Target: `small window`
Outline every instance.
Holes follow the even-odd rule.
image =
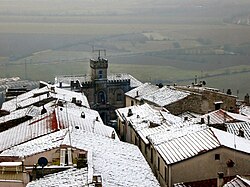
[[[215,160],[220,160],[220,154],[215,154]]]

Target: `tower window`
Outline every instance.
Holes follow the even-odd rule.
[[[99,70],[98,75],[99,79],[103,78],[103,71],[101,70]]]

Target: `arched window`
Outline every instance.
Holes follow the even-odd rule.
[[[101,92],[98,92],[98,100],[97,98],[98,103],[102,103],[102,104],[106,103],[105,93],[103,91],[99,91]]]
[[[116,99],[116,101],[120,102],[118,101],[123,101],[124,99],[124,93],[122,89],[119,89],[115,91]]]

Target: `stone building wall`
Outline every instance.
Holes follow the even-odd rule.
[[[187,111],[194,112],[194,113],[198,113],[202,114],[204,112],[201,110],[202,102],[202,96],[197,94],[191,94],[185,98],[171,104],[165,106],[165,108],[171,112],[172,114],[177,115],[178,115]]]

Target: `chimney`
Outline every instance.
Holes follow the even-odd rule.
[[[231,89],[228,89],[227,92],[228,95],[232,95],[232,93]]]
[[[139,91],[136,91],[136,97],[140,96],[139,95]]]
[[[244,129],[243,131],[242,127],[240,127],[239,130],[238,136],[240,137],[244,137]]]
[[[249,106],[249,94],[247,93],[244,98],[244,101],[247,106]]]
[[[59,88],[62,88],[62,82],[59,82]]]
[[[111,135],[111,138],[114,139],[115,139],[115,132],[113,131]]]
[[[96,121],[99,121],[98,115],[96,118]]]
[[[85,113],[83,111],[81,114],[81,118],[85,118]]]
[[[203,124],[205,123],[204,117],[203,119],[202,117],[200,123]]]
[[[72,97],[72,103],[76,103],[76,97]]]
[[[195,80],[194,84],[197,85],[197,75],[195,75]]]
[[[128,109],[128,112],[127,117],[129,117],[133,115],[132,110],[133,109]]]
[[[74,82],[75,81],[72,81],[70,82],[71,90],[73,90],[75,85]]]
[[[216,173],[218,174],[217,181],[217,187],[222,187],[224,183],[224,178],[223,180],[224,174],[225,173],[221,172]]]
[[[52,86],[51,88],[51,92],[55,93],[55,87]]]
[[[210,122],[210,116],[208,114],[207,119],[207,123],[209,126]]]

